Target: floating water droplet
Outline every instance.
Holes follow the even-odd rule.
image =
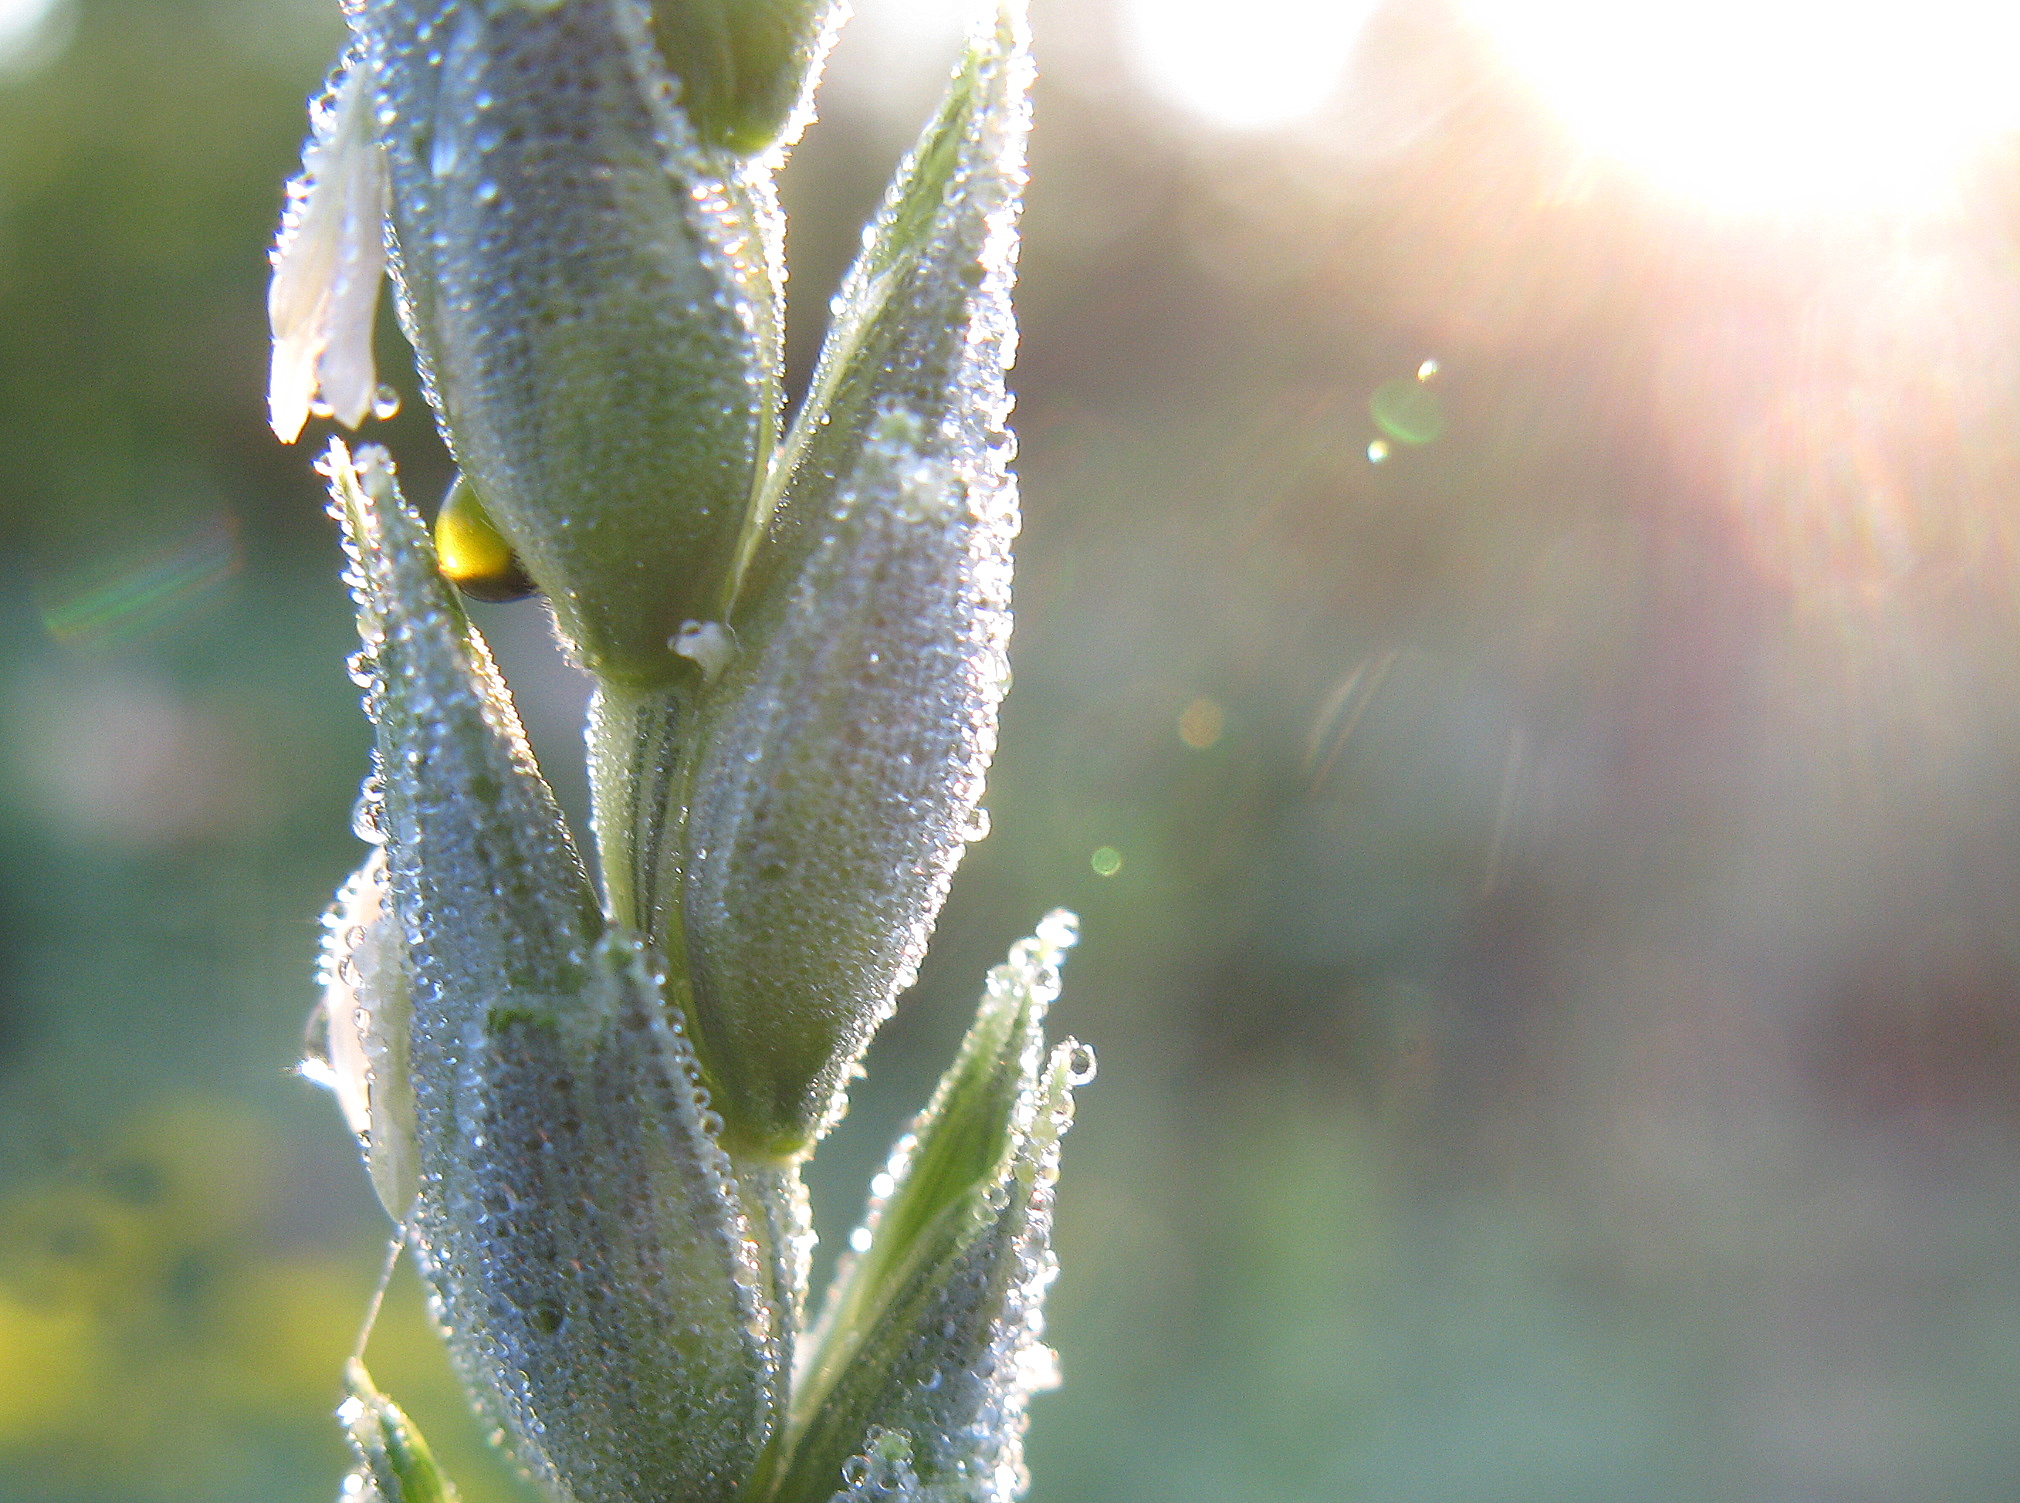
[[[401,409],[402,401],[400,393],[389,384],[382,384],[375,390],[370,410],[373,417],[381,421],[389,420],[398,415]]]
[[[1371,464],[1381,464],[1389,458],[1391,450],[1386,440],[1377,439],[1370,442],[1367,448],[1367,458]]]
[[[1102,877],[1109,877],[1118,873],[1123,867],[1123,859],[1121,854],[1115,847],[1104,845],[1095,849],[1090,856],[1090,865],[1095,874]]]
[[[849,1238],[849,1244],[852,1250],[859,1254],[868,1252],[873,1242],[873,1235],[867,1227],[859,1226],[852,1231]]]
[[[1441,366],[1439,361],[1434,357],[1423,360],[1416,373],[1418,382],[1428,382],[1440,372]]]
[[[1381,383],[1371,396],[1369,404],[1370,415],[1378,428],[1391,440],[1413,446],[1428,444],[1440,436],[1446,427],[1443,405],[1437,394],[1419,379],[1398,378]]]

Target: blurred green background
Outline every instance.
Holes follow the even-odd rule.
[[[1038,0],[1041,87],[1022,292],[1020,618],[988,839],[968,855],[927,966],[815,1172],[824,1237],[837,1244],[886,1145],[951,1053],[986,966],[1055,903],[1085,920],[1056,1020],[1102,1056],[1067,1154],[1051,1327],[1067,1383],[1033,1407],[1033,1503],[1976,1502],[2020,1497],[2020,150],[1991,141],[1952,200],[1911,214],[1718,215],[1587,154],[1479,32],[1433,0],[1396,0],[1366,20],[1324,106],[1293,123],[1237,130],[1155,88],[1137,28],[1099,0]],[[339,19],[318,0],[0,0],[0,1499],[7,1503],[323,1503],[343,1467],[330,1409],[387,1231],[331,1104],[295,1077],[321,907],[360,855],[347,820],[368,742],[342,662],[353,641],[307,443],[284,451],[265,429],[264,251]],[[822,304],[956,44],[950,3],[865,0],[790,176],[798,373],[810,365]],[[373,1342],[375,1376],[415,1414],[473,1503],[522,1497],[465,1417],[405,1273]],[[546,766],[579,811],[581,688],[531,604],[482,610]],[[384,430],[418,497],[437,495],[447,472],[388,316],[380,353],[407,406]]]

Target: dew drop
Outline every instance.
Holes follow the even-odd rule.
[[[1061,908],[1049,911],[1040,921],[1035,936],[1043,948],[1056,954],[1073,947],[1079,939],[1079,919],[1072,911]]]
[[[852,1250],[858,1254],[867,1253],[873,1244],[873,1236],[868,1228],[860,1226],[852,1231],[849,1238],[849,1244]]]
[[[1371,464],[1380,464],[1386,461],[1390,454],[1390,447],[1387,441],[1382,439],[1377,439],[1370,442],[1367,448],[1367,458]]]
[[[673,652],[694,662],[700,667],[705,678],[714,679],[735,655],[735,638],[724,624],[714,621],[689,620],[684,622],[668,644]]]
[[[370,845],[382,845],[386,842],[383,821],[383,786],[375,776],[366,780],[354,805],[351,822],[353,832],[360,841]]]
[[[376,389],[371,406],[371,413],[374,418],[384,422],[398,415],[403,401],[398,391],[389,384],[381,384]]]
[[[1041,1342],[1033,1342],[1018,1351],[1015,1361],[1016,1381],[1026,1392],[1037,1393],[1059,1388],[1061,1381],[1060,1367],[1056,1351]]]

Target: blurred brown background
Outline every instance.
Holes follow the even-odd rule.
[[[1239,20],[1175,1],[1037,0],[1041,84],[1022,289],[1020,621],[988,840],[969,854],[928,965],[817,1171],[824,1236],[838,1243],[885,1145],[949,1056],[987,965],[1054,903],[1085,920],[1056,1021],[1101,1051],[1067,1155],[1052,1321],[1067,1385],[1034,1405],[1033,1503],[1969,1502],[2020,1495],[2020,152],[2000,135],[1912,206],[1726,211],[1589,150],[1488,30],[1439,3],[1307,7],[1244,85]],[[264,427],[264,251],[339,19],[319,0],[0,0],[0,1499],[7,1503],[303,1503],[333,1497],[343,1458],[329,1413],[386,1230],[331,1105],[289,1074],[310,1002],[317,913],[359,855],[347,822],[368,741],[342,661],[353,641],[306,443],[283,451]],[[951,2],[864,0],[790,177],[799,374],[855,235],[957,46]],[[460,1408],[405,1275],[373,1344],[376,1376],[416,1414],[473,1503],[516,1496]],[[580,809],[580,686],[530,605],[483,609],[550,773]],[[438,494],[446,469],[388,315],[380,353],[407,406],[384,430],[417,497]],[[1228,73],[1203,87],[1159,47],[1190,25]],[[1735,107],[1707,84],[1695,96],[1706,133]],[[1980,63],[1990,40],[1963,26],[1943,45]]]

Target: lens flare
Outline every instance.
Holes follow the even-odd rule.
[[[1912,6],[1868,0],[1698,0],[1691,5],[1610,0],[1462,0],[1508,61],[1596,154],[1616,158],[1663,188],[1714,208],[1749,214],[1921,206],[1939,200],[1974,153],[2020,125],[2020,8],[2005,0],[1931,0]]]
[[[93,649],[137,640],[156,627],[216,597],[241,566],[237,529],[231,518],[220,513],[205,520],[197,528],[155,553],[128,557],[60,588],[40,611],[48,635],[66,647]]]

